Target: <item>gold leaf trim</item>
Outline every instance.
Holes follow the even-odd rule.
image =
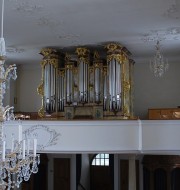
[[[42,116],[43,118],[45,111],[44,107],[41,107],[38,112],[38,114],[41,118]]]
[[[44,83],[43,80],[39,86],[38,85],[37,91],[39,95],[44,96]]]

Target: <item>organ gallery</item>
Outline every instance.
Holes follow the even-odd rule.
[[[51,117],[59,119],[133,119],[133,71],[134,61],[130,59],[131,54],[126,48],[116,43],[109,43],[102,48],[90,47],[77,47],[73,49],[65,51],[59,51],[58,49],[50,48],[43,48],[40,53],[43,57],[41,62],[42,70],[42,77],[41,82],[38,88],[38,92],[41,96],[42,100],[42,106],[38,112],[41,117]]]

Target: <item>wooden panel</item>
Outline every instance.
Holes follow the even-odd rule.
[[[155,109],[149,109],[148,112],[148,119],[160,119],[161,117],[161,112],[158,108],[157,110]]]
[[[127,160],[120,160],[120,190],[128,190],[128,186],[129,174],[129,161]]]
[[[70,190],[70,159],[66,158],[55,158],[54,161],[54,190]]]
[[[169,120],[180,119],[180,108],[158,108],[156,109],[148,109],[148,119],[157,120],[155,119],[162,120]]]

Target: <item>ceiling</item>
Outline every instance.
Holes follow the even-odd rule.
[[[118,42],[127,48],[132,54],[132,58],[137,62],[147,62],[155,54],[155,45],[157,40],[160,40],[161,48],[164,54],[170,62],[180,60],[180,1],[176,0],[5,0],[4,25],[4,37],[6,42],[7,62],[19,64],[27,64],[38,63],[43,58],[39,54],[40,50],[45,47],[50,47],[65,48],[74,46],[95,45],[101,46],[107,42]]]

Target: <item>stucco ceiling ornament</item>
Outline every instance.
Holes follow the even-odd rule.
[[[164,13],[163,15],[166,17],[172,18],[175,19],[180,19],[180,5],[178,1],[179,0],[171,0],[171,3],[169,7]]]
[[[14,4],[14,8],[12,8],[16,11],[20,12],[33,13],[41,11],[43,8],[43,7],[42,3],[37,3],[39,2],[32,0],[34,1],[30,0],[32,1],[24,0],[7,0],[10,1],[12,4],[12,2],[16,3]]]
[[[24,49],[13,46],[9,46],[7,47],[6,48],[6,52],[11,54],[12,52],[12,54],[15,53],[22,53],[26,51]]]
[[[157,41],[172,40],[180,40],[180,27],[171,27],[171,28],[156,30],[152,30],[148,33],[147,34],[143,34],[143,37],[140,39],[145,42]]]
[[[56,27],[63,26],[63,21],[57,21],[53,19],[49,18],[51,17],[47,15],[45,16],[41,16],[43,17],[38,18],[37,23],[37,25],[43,27],[41,26],[45,26],[48,27],[52,29],[52,27]]]

